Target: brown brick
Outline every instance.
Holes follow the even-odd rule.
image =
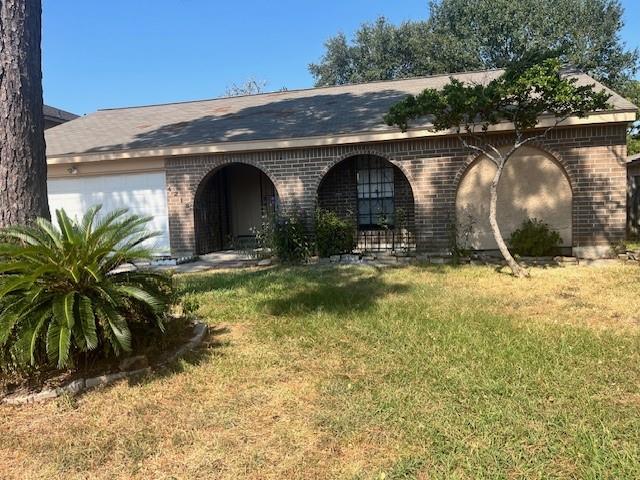
[[[177,253],[194,252],[196,244],[193,209],[197,188],[205,177],[214,170],[233,163],[245,163],[259,168],[271,179],[277,191],[282,208],[299,207],[309,212],[314,209],[322,180],[342,161],[359,154],[373,154],[387,159],[395,165],[413,195],[415,208],[412,214],[419,250],[446,249],[448,224],[454,219],[456,190],[462,175],[476,157],[476,153],[465,149],[455,137],[433,137],[433,138],[311,148],[196,156],[172,157],[166,159],[171,248]],[[606,245],[624,237],[626,213],[626,172],[623,160],[626,155],[625,136],[626,124],[614,124],[603,127],[595,126],[557,129],[534,145],[552,155],[565,170],[573,191],[573,246]],[[513,139],[507,134],[493,135],[493,144],[507,144]]]

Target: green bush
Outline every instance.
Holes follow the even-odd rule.
[[[252,229],[255,234],[257,251],[252,252],[253,256],[257,256],[259,258],[268,258],[275,251],[274,244],[275,215],[263,215],[260,227]]]
[[[509,243],[513,253],[523,256],[547,256],[556,253],[557,249],[561,242],[560,234],[556,231],[551,229],[549,225],[540,220],[534,218],[525,220],[518,229],[513,232],[510,238]]]
[[[0,231],[0,350],[3,369],[19,369],[28,365],[43,366],[48,361],[62,368],[77,364],[78,357],[92,355],[107,357],[130,351],[132,347],[132,330],[143,335],[145,331],[164,329],[163,318],[173,293],[171,277],[130,267],[141,260],[150,260],[152,252],[142,244],[157,235],[146,230],[149,218],[126,214],[127,210],[118,210],[98,218],[99,207],[92,207],[80,221],[71,220],[63,210],[56,211],[57,228],[49,221],[39,218],[32,227],[12,227]]]
[[[327,257],[351,252],[355,247],[355,228],[353,224],[338,217],[336,213],[327,210],[320,209],[316,210],[315,223],[316,245],[319,257]]]
[[[272,236],[273,250],[276,255],[281,261],[289,263],[302,263],[308,260],[311,250],[302,214],[293,212],[292,214],[282,214],[276,215],[274,219]]]

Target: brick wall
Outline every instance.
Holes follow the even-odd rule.
[[[386,158],[402,171],[412,188],[415,205],[415,225],[417,248],[424,251],[443,250],[447,245],[447,230],[455,215],[455,197],[458,184],[465,170],[476,157],[475,153],[464,148],[456,137],[442,137],[313,148],[166,158],[166,165],[170,232],[172,248],[175,254],[195,251],[194,224],[194,196],[200,182],[212,171],[232,163],[246,163],[260,168],[274,182],[282,209],[297,207],[311,212],[315,205],[319,185],[326,174],[341,161],[358,154],[374,154]],[[550,153],[564,168],[570,180],[573,192],[573,247],[592,247],[605,246],[624,237],[626,218],[626,170],[624,164],[626,153],[626,124],[611,124],[603,126],[567,127],[550,132],[546,139],[533,145]],[[508,143],[512,139],[506,134],[493,135],[492,144]]]
[[[640,235],[640,162],[635,162],[629,166],[627,171],[628,175],[628,197],[627,202],[628,208],[627,213],[628,229],[628,233],[631,238],[638,238]]]

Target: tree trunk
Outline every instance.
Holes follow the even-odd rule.
[[[490,206],[489,217],[490,223],[495,240],[501,253],[515,276],[520,278],[529,276],[529,272],[524,268],[518,264],[511,254],[502,236],[497,220],[498,185],[507,159],[501,159],[491,185],[490,192]]]
[[[47,195],[47,170],[45,148],[41,64],[41,0],[0,0],[0,227],[31,222],[37,217],[50,217]]]

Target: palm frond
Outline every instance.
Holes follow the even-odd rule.
[[[81,333],[82,337],[80,341],[85,350],[94,350],[98,345],[98,339],[97,335],[95,317],[93,308],[93,304],[90,298],[83,295],[79,297],[77,304],[78,317],[76,322],[77,330]]]
[[[123,209],[103,214],[100,205],[89,209],[80,220],[70,218],[64,210],[57,210],[54,223],[39,218],[33,226],[0,230],[0,348],[12,358],[33,364],[46,357],[60,368],[73,364],[75,356],[96,350],[109,354],[132,350],[132,334],[128,322],[132,321],[163,330],[164,309],[171,300],[172,282],[165,274],[137,270],[125,272],[122,266],[151,258],[153,251],[145,246],[158,233],[147,231],[148,217],[130,215]]]
[[[70,292],[62,296],[63,295],[57,296],[53,302],[53,315],[59,323],[63,324],[70,330],[72,329],[75,323],[74,309],[76,292]]]
[[[149,306],[154,311],[158,312],[164,309],[165,305],[164,301],[156,295],[151,294],[148,290],[129,285],[120,285],[115,288],[122,294],[131,297]]]
[[[54,321],[50,322],[46,339],[46,349],[49,360],[53,363],[55,362],[58,368],[63,368],[68,365],[71,342],[71,333],[67,326],[54,319]]]
[[[36,221],[36,225],[45,233],[52,244],[59,250],[61,250],[63,246],[60,231],[56,230],[52,223],[48,220],[43,218],[38,218]]]
[[[56,214],[58,225],[62,234],[62,237],[64,241],[71,244],[75,244],[81,241],[81,237],[78,231],[77,225],[71,220],[64,210],[57,210]]]
[[[37,347],[43,328],[51,317],[51,310],[50,305],[46,304],[41,306],[30,314],[24,323],[24,327],[17,333],[15,345],[16,355],[20,365],[25,365],[30,364],[35,367],[36,359],[36,353]]]
[[[97,315],[101,318],[104,324],[108,327],[120,350],[127,352],[131,350],[131,333],[126,321],[116,310],[109,305],[104,305],[97,308],[96,311]]]

